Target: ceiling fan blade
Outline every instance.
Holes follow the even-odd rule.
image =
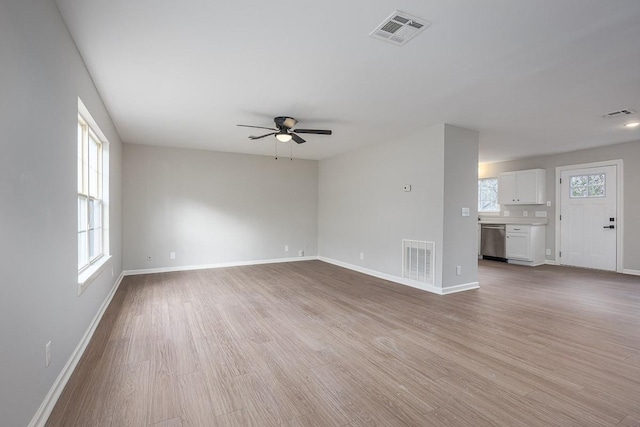
[[[333,131],[329,130],[309,129],[294,129],[293,132],[300,133],[314,134],[331,135]]]
[[[301,144],[307,141],[305,141],[305,140],[294,133],[290,133],[290,134],[292,137],[292,138],[296,143]]]
[[[266,127],[257,126],[247,125],[246,125],[239,124],[235,126],[244,127],[254,128],[265,129],[272,130],[276,131],[277,129]]]
[[[248,138],[252,140],[255,140],[263,138],[269,136],[274,135],[278,132],[272,132],[274,133],[270,133],[260,136],[249,136]]]

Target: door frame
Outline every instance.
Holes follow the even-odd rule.
[[[555,207],[555,259],[557,265],[562,265],[560,256],[561,242],[561,223],[560,219],[561,207],[561,197],[560,178],[563,171],[568,171],[578,169],[608,166],[616,166],[616,243],[616,272],[623,273],[623,238],[624,234],[623,229],[624,225],[623,216],[623,209],[624,205],[623,200],[623,159],[617,159],[611,160],[580,164],[560,166],[556,167],[555,186],[555,192],[556,198]]]

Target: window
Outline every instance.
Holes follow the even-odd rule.
[[[606,175],[604,174],[579,175],[570,177],[570,198],[582,198],[605,197],[605,193]]]
[[[103,166],[102,143],[83,117],[78,115],[78,139],[77,143],[78,149],[78,269],[81,271],[97,260],[104,254],[103,245],[103,214],[102,185],[103,177],[102,172]]]
[[[485,178],[478,180],[478,212],[500,212],[500,206],[498,203],[498,178]]]
[[[109,146],[108,141],[97,125],[80,99],[78,100],[77,137],[77,205],[78,273],[79,295],[88,285],[104,268],[110,259],[108,234],[109,214],[108,206],[109,186],[108,172]]]

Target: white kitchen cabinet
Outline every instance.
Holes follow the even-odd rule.
[[[543,265],[545,260],[545,225],[506,225],[506,257],[509,263],[532,266]]]
[[[532,204],[544,204],[546,197],[546,170],[542,169],[527,170],[507,172],[499,174],[498,179],[498,200],[499,204],[504,205]]]

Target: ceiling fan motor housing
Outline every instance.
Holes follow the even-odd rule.
[[[288,130],[292,128],[296,125],[297,121],[293,118],[289,117],[282,116],[274,118],[274,121],[277,127],[281,130]]]

